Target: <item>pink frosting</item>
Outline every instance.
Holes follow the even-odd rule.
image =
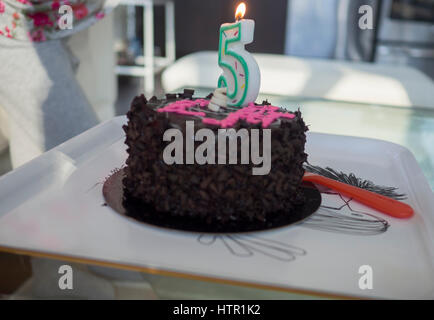
[[[203,112],[197,111],[193,111],[187,110],[190,108],[195,106],[199,106],[202,108],[208,107],[209,101],[204,99],[198,99],[196,100],[179,100],[173,103],[169,104],[164,107],[157,110],[159,112],[164,112],[175,113],[185,115],[197,116],[201,116],[205,117],[207,115]]]
[[[275,121],[280,118],[294,119],[295,115],[287,112],[280,112],[278,107],[270,105],[256,105],[252,103],[245,107],[234,112],[229,113],[225,118],[220,120],[206,117],[206,113],[198,111],[190,111],[189,108],[196,106],[200,106],[200,108],[204,108],[209,105],[209,101],[204,99],[199,99],[195,100],[180,100],[170,104],[162,108],[158,109],[158,112],[168,112],[186,115],[198,116],[203,117],[202,120],[205,124],[220,126],[222,128],[229,128],[234,126],[239,120],[243,120],[251,124],[257,124],[261,123],[263,128],[267,128]]]

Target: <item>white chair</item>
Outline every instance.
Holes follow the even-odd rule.
[[[330,100],[404,107],[417,107],[434,108],[434,83],[428,76],[413,68],[405,66],[394,66],[381,64],[300,58],[288,56],[268,54],[254,54],[261,71],[261,93],[291,96],[326,99]],[[218,65],[217,52],[211,51],[192,53],[180,59],[166,69],[162,75],[162,81],[163,89],[167,92],[172,92],[180,88],[193,87],[216,88],[217,80],[222,71]]]

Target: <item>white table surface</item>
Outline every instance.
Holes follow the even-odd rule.
[[[123,165],[126,157],[122,127],[126,117],[118,117],[86,132],[1,178],[0,183],[0,246],[2,250],[67,259],[167,275],[190,277],[194,279],[219,281],[225,283],[250,285],[304,294],[398,298],[415,297],[434,298],[434,226],[433,197],[427,181],[412,154],[403,147],[381,141],[311,133],[308,138],[307,150],[311,163],[353,173],[382,185],[394,186],[407,195],[407,201],[415,208],[416,216],[410,220],[402,220],[386,217],[353,201],[350,207],[344,204],[340,217],[357,225],[357,232],[343,228],[327,218],[328,207],[324,207],[315,214],[318,219],[307,220],[304,224],[257,234],[217,237],[165,230],[141,224],[121,216],[108,207],[103,206],[102,183],[112,170]],[[376,287],[370,292],[361,291],[357,286],[358,267],[363,264],[371,264],[376,271]],[[323,206],[336,207],[351,200],[323,193]],[[361,216],[368,225],[360,227],[357,218]],[[386,230],[382,229],[382,220],[391,226]],[[371,223],[376,231],[371,233]]]

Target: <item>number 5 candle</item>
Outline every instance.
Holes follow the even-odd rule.
[[[249,19],[242,19],[246,10],[245,4],[241,3],[237,8],[235,17],[236,23],[226,23],[221,25],[220,32],[219,53],[218,60],[219,66],[223,69],[223,74],[219,77],[218,86],[227,88],[228,105],[236,107],[245,107],[251,102],[255,101],[258,95],[260,86],[260,71],[256,61],[250,53],[245,50],[245,45],[253,42],[255,22]]]

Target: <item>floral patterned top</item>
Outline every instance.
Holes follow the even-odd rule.
[[[101,19],[113,9],[117,5],[119,0],[0,0],[0,36],[23,41],[31,41],[38,42],[65,37],[80,31],[88,27],[95,22]],[[59,8],[63,5],[69,5],[72,9],[72,29],[62,29],[59,25],[59,20],[66,12],[59,13]]]

